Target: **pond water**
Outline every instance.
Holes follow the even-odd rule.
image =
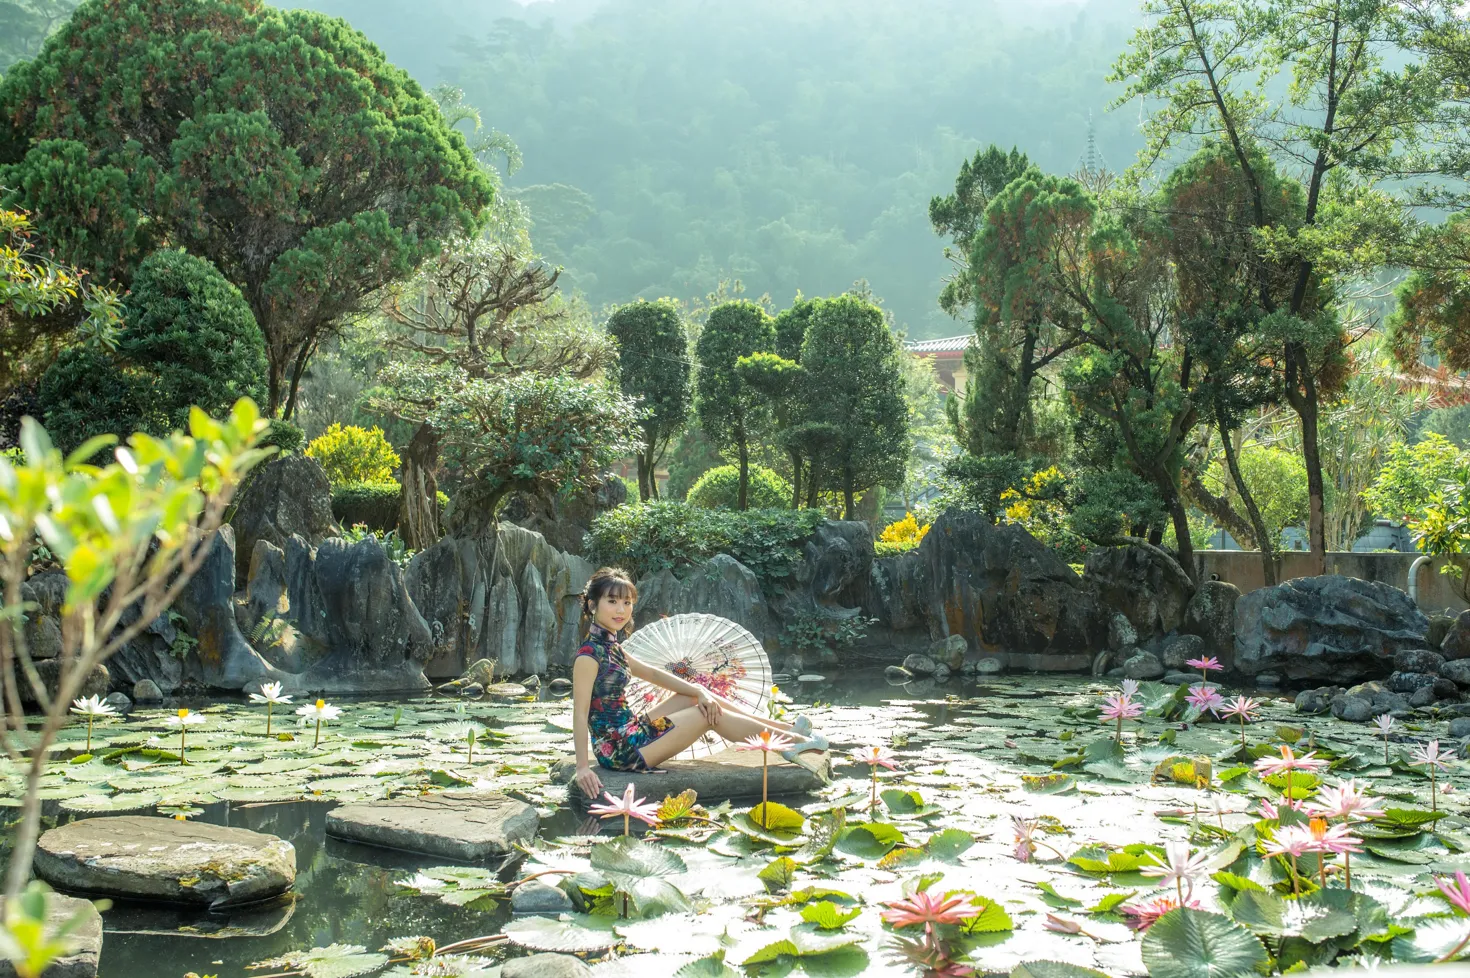
[[[1256,801],[1279,796],[1278,787],[1241,772],[1240,727],[1174,709],[1171,688],[1149,683],[1138,696],[1153,714],[1127,724],[1123,751],[1111,746],[1112,725],[1097,721],[1100,694],[1117,687],[1085,677],[993,677],[891,686],[875,668],[785,689],[842,750],[871,742],[890,745],[903,765],[879,786],[902,791],[881,804],[879,817],[902,837],[867,851],[855,844],[796,867],[787,889],[820,883],[844,890],[865,912],[839,933],[856,935],[840,955],[781,959],[758,973],[910,975],[914,966],[896,959],[877,912],[921,874],[944,873],[941,888],[975,891],[1000,907],[1008,925],[965,945],[980,973],[1004,973],[1025,960],[1056,959],[1115,975],[1145,973],[1138,938],[1116,913],[1122,894],[1147,894],[1156,882],[1139,874],[1137,858],[1108,872],[1088,871],[1086,858],[1129,845],[1190,837],[1198,850],[1229,849],[1231,836],[1253,822]],[[466,907],[399,885],[446,861],[341,842],[324,836],[325,813],[336,804],[447,784],[492,785],[534,803],[543,816],[537,856],[499,868],[502,880],[585,857],[589,834],[622,830],[589,822],[568,808],[564,789],[549,784],[546,768],[571,750],[566,700],[497,704],[418,698],[399,702],[343,701],[343,720],[327,726],[319,748],[289,714],[272,721],[296,740],[265,739],[263,710],[234,700],[184,704],[204,711],[210,722],[190,729],[187,766],[135,753],[104,764],[103,752],[129,747],[177,748],[178,735],[162,725],[168,710],[143,711],[95,727],[92,761],[70,763],[85,738],[85,726],[71,726],[45,784],[48,825],[76,818],[154,811],[272,833],[295,845],[299,875],[291,899],[226,915],[117,904],[104,915],[102,973],[109,978],[253,974],[245,966],[294,950],[348,943],[376,950],[393,938],[428,934],[441,945],[500,932],[511,918],[505,900],[485,899]],[[663,975],[725,944],[732,965],[803,925],[796,905],[750,914],[772,888],[756,876],[777,854],[769,845],[733,831],[659,843],[681,854],[683,874],[670,877],[694,900],[698,915],[629,923],[622,945],[654,953],[601,962],[598,975]],[[1372,727],[1295,715],[1288,699],[1277,699],[1244,732],[1251,747],[1291,742],[1333,758],[1341,774],[1366,780],[1387,804],[1410,810],[1428,805],[1427,782],[1402,764],[1403,742],[1444,735],[1443,723],[1399,724],[1387,766]],[[1441,775],[1439,805],[1448,814],[1432,826],[1382,831],[1352,864],[1355,880],[1401,917],[1445,910],[1415,897],[1436,874],[1470,866],[1456,771]],[[844,808],[849,828],[867,814],[869,769],[846,763],[821,798],[801,808],[810,819]],[[1175,782],[1181,758],[1213,757],[1214,792]],[[1017,862],[1011,816],[1030,818],[1045,846],[1031,862]],[[1232,869],[1279,885],[1270,862],[1247,867],[1238,848]],[[1048,912],[1085,924],[1082,935],[1047,929]],[[497,732],[465,755],[470,723]],[[5,796],[19,794],[14,768],[3,768]],[[654,777],[638,793],[661,797]]]

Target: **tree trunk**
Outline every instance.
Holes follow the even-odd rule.
[[[854,519],[854,501],[853,480],[850,474],[845,474],[843,482],[844,512],[844,520],[850,520]]]
[[[293,368],[286,404],[281,416],[283,420],[290,420],[294,414],[300,382],[306,365],[316,345],[317,337],[314,336],[303,343]]]
[[[276,360],[272,351],[268,350],[268,376],[267,409],[264,416],[272,419],[276,417],[281,404],[281,396],[284,385],[285,375],[284,364]]]
[[[1299,415],[1301,427],[1303,458],[1308,478],[1309,502],[1309,545],[1312,558],[1312,573],[1318,576],[1326,574],[1325,497],[1325,491],[1319,441],[1319,421],[1320,405],[1307,351],[1298,344],[1294,356],[1301,381],[1301,390],[1288,390],[1288,400]]]
[[[407,549],[424,550],[438,541],[441,532],[437,496],[437,480],[435,475],[438,459],[439,436],[430,425],[424,422],[414,434],[404,453],[398,527],[399,535]]]
[[[742,436],[737,443],[739,468],[738,481],[737,509],[742,512],[747,510],[748,504],[749,452],[746,439]]]
[[[649,486],[651,479],[650,470],[651,466],[647,452],[641,452],[636,455],[636,462],[640,503],[649,501],[652,495]]]
[[[1225,428],[1222,420],[1219,425],[1228,468],[1237,491],[1245,507],[1255,535],[1258,548],[1261,555],[1265,585],[1269,587],[1278,583],[1278,563],[1275,546],[1254,498],[1245,481],[1239,466],[1231,435]]]
[[[1176,536],[1176,547],[1178,554],[1178,563],[1185,572],[1194,588],[1198,589],[1199,573],[1194,556],[1193,546],[1188,524],[1187,512],[1179,493],[1176,491],[1171,493],[1168,502]]]
[[[803,466],[800,452],[788,449],[788,455],[791,461],[793,474],[791,509],[796,510],[801,507],[803,484]]]

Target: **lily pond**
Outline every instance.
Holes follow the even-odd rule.
[[[661,805],[657,825],[591,819],[574,811],[548,771],[571,751],[570,702],[344,701],[314,748],[314,729],[278,712],[267,740],[264,708],[237,701],[192,704],[206,720],[186,728],[186,764],[179,764],[176,710],[143,710],[95,724],[87,754],[85,721],[66,730],[44,781],[47,827],[77,818],[149,812],[270,832],[295,845],[299,876],[289,899],[221,914],[117,903],[107,912],[100,972],[108,978],[263,974],[497,976],[505,959],[544,949],[580,955],[598,976],[867,975],[1210,976],[1458,959],[1470,936],[1470,886],[1454,874],[1470,867],[1470,787],[1461,792],[1459,761],[1428,746],[1447,737],[1444,720],[1404,717],[1387,729],[1295,714],[1289,699],[1265,697],[1235,715],[1197,690],[1146,682],[1122,694],[1115,683],[1081,677],[1018,677],[889,686],[875,669],[784,690],[833,742],[834,781],[819,794],[758,810],[665,796],[656,774],[637,782],[637,794]],[[495,788],[535,805],[542,819],[535,845],[499,866],[465,866],[326,838],[325,815],[332,806],[452,787]],[[565,891],[579,911],[555,918],[511,915],[508,890],[530,874]],[[5,803],[15,805],[23,784],[15,766],[3,769]]]

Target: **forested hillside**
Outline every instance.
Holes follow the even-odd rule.
[[[530,206],[537,248],[567,268],[566,281],[597,306],[642,297],[703,295],[723,277],[741,278],[749,292],[788,301],[797,290],[826,295],[864,277],[915,337],[964,332],[970,325],[946,317],[935,301],[948,265],[926,215],[930,197],[951,191],[961,161],[984,144],[1016,145],[1048,171],[1071,172],[1084,149],[1090,111],[1104,159],[1118,169],[1130,162],[1138,146],[1136,108],[1105,114],[1112,91],[1101,79],[1138,19],[1135,3],[1111,0],[1026,12],[1003,0],[944,0],[882,5],[825,0],[688,3],[681,0],[561,0],[524,7],[510,0],[409,5],[390,0],[315,0],[309,6],[347,18],[426,84],[458,84],[486,121],[518,142],[525,161],[508,186]]]

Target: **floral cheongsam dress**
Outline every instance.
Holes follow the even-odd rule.
[[[593,753],[599,765],[606,769],[626,771],[640,771],[649,769],[639,750],[673,728],[673,722],[666,717],[650,718],[634,713],[627,704],[625,694],[629,676],[625,657],[615,634],[593,622],[586,640],[576,655],[592,657],[598,666],[589,708],[589,724]]]

